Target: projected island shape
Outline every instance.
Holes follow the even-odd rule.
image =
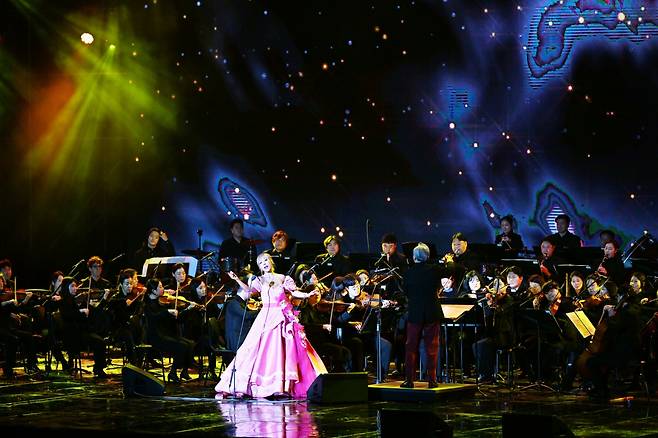
[[[623,39],[638,43],[645,41],[658,33],[658,0],[565,0],[555,2],[545,7],[537,23],[531,23],[531,41],[527,49],[527,60],[531,75],[535,78],[540,78],[553,71],[558,70],[564,66],[574,45],[578,41],[596,37],[606,37],[612,39]],[[641,34],[647,28],[651,28],[651,33]]]

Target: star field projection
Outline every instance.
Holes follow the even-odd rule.
[[[656,78],[649,67],[657,54],[651,27],[656,1],[410,1],[277,3],[254,1],[151,1],[141,2],[106,2],[90,8],[87,1],[60,12],[58,30],[71,33],[82,47],[81,35],[87,32],[95,38],[88,48],[111,45],[132,60],[118,75],[156,103],[135,111],[129,98],[115,114],[129,113],[136,127],[127,134],[130,186],[143,188],[141,207],[153,222],[179,233],[182,247],[197,245],[193,230],[202,227],[208,240],[218,242],[225,234],[225,224],[237,214],[218,193],[218,182],[225,177],[246,190],[263,211],[262,226],[254,223],[247,229],[251,237],[266,237],[274,229],[283,227],[300,240],[321,240],[328,232],[341,231],[348,250],[363,250],[366,218],[374,236],[395,230],[401,239],[445,242],[454,231],[464,231],[474,240],[489,241],[494,233],[488,215],[513,213],[527,242],[536,241],[547,227],[536,223],[536,210],[553,211],[535,201],[548,185],[591,223],[618,229],[630,235],[652,228],[657,188],[652,167],[658,135],[649,109],[656,98]],[[106,30],[71,26],[66,17],[83,9],[98,22],[120,9],[119,27],[135,29],[128,39],[119,32],[111,42]],[[127,192],[119,190],[106,194],[109,204]],[[0,45],[0,59],[12,55]],[[52,66],[31,64],[35,72]],[[631,165],[624,162],[624,153],[632,154]],[[49,47],[46,37],[33,44]]]
[[[200,68],[196,58],[206,52],[214,61],[205,74],[198,71],[192,84],[200,94],[206,91],[198,82],[209,82],[228,95],[235,129],[215,143],[221,151],[243,157],[231,173],[258,188],[267,187],[267,199],[260,200],[272,207],[274,226],[297,226],[301,237],[316,239],[339,226],[350,244],[350,232],[357,235],[353,245],[358,248],[363,219],[373,217],[381,230],[402,228],[415,239],[460,228],[488,241],[487,216],[479,204],[485,200],[518,216],[521,230],[537,239],[545,228],[532,225],[533,197],[549,180],[570,193],[581,209],[591,205],[596,216],[601,203],[635,201],[646,182],[628,183],[610,199],[608,189],[598,190],[596,181],[586,187],[579,186],[584,166],[598,169],[615,146],[602,139],[601,133],[625,126],[611,136],[616,139],[632,125],[637,133],[621,140],[641,146],[646,126],[641,116],[632,121],[619,115],[628,100],[614,103],[608,97],[600,107],[595,100],[600,87],[566,70],[567,56],[537,88],[525,58],[534,50],[532,33],[540,31],[533,19],[561,2],[531,2],[513,5],[493,2],[465,5],[461,2],[403,3],[389,2],[355,6],[317,3],[300,9],[251,2],[238,8],[221,2],[200,2],[180,17],[184,25],[197,28],[203,48],[182,50],[176,66],[183,73]],[[648,217],[640,214],[636,222],[628,225],[630,234],[647,226]],[[588,123],[575,127],[564,115],[578,111]],[[605,213],[596,217],[600,223],[615,226],[620,219]],[[654,208],[654,193],[645,194],[645,214]],[[445,204],[461,204],[460,213],[446,211]],[[594,5],[578,5],[594,15]],[[556,110],[548,121],[546,107]],[[301,212],[308,220],[296,221]],[[211,19],[200,25],[200,16]]]

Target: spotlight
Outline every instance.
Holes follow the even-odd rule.
[[[80,38],[83,43],[89,45],[93,43],[94,39],[93,35],[87,32],[81,34]]]

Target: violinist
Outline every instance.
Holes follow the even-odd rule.
[[[444,271],[441,277],[440,282],[440,287],[437,291],[437,296],[440,298],[451,298],[456,297],[460,294],[455,284],[455,279],[450,271]]]
[[[587,276],[585,283],[585,287],[587,291],[587,296],[582,305],[583,310],[593,324],[599,320],[605,305],[611,302],[611,299],[607,292],[607,284],[606,279],[595,273]]]
[[[473,352],[476,359],[478,378],[480,382],[489,382],[493,379],[494,371],[495,353],[497,349],[508,349],[516,345],[515,308],[515,300],[507,293],[508,287],[502,278],[495,278],[487,289],[484,311],[485,315],[492,314],[490,322],[485,323],[492,328],[485,338],[478,340],[473,346]]]
[[[573,302],[564,298],[558,284],[553,281],[548,281],[542,287],[542,297],[538,309],[551,315],[554,322],[541,327],[541,357],[542,361],[541,368],[543,377],[548,381],[557,377],[553,372],[560,366],[564,371],[564,379],[562,385],[564,390],[570,389],[575,375],[575,369],[572,365],[583,347],[580,337],[571,324],[567,324],[566,314],[575,310]],[[527,349],[527,357],[532,363],[536,363],[537,353],[537,339],[532,339],[525,342]]]
[[[137,342],[141,341],[141,332],[142,328],[138,318],[136,320],[133,316],[141,314],[144,300],[145,289],[137,290],[136,275],[136,271],[130,267],[121,271],[119,275],[119,292],[111,297],[109,304],[109,311],[112,317],[112,337],[115,342],[121,343],[124,347],[124,352],[129,362],[133,364],[137,364],[137,357],[135,353],[135,346]]]
[[[655,306],[657,294],[649,288],[645,274],[638,272],[633,272],[630,278],[628,286],[634,294],[638,296],[642,305],[652,304]]]
[[[171,274],[172,278],[169,283],[169,288],[175,290],[182,291],[188,287],[191,282],[191,278],[189,278],[185,269],[185,265],[182,263],[177,263],[172,266]]]
[[[571,295],[574,301],[576,302],[585,296],[586,292],[585,281],[585,276],[579,271],[574,271],[569,274],[569,280],[571,287]],[[577,308],[581,305],[576,304]]]
[[[398,294],[401,292],[400,285],[400,281],[404,273],[409,266],[407,258],[402,254],[398,252],[398,244],[397,237],[391,233],[387,233],[382,237],[381,244],[382,253],[380,258],[375,264],[375,269],[379,270],[390,271],[395,269],[389,279],[379,283],[379,288],[385,297],[391,299],[396,299]]]
[[[76,279],[67,277],[62,280],[60,293],[62,297],[59,303],[59,309],[63,325],[63,339],[65,348],[69,354],[69,366],[71,366],[71,356],[74,354],[79,354],[85,347],[89,346],[93,352],[94,364],[93,370],[96,378],[103,379],[108,377],[104,370],[106,363],[106,344],[102,337],[92,331],[89,320],[90,315],[94,310],[85,306],[79,308],[75,298],[78,293],[78,285]]]
[[[194,278],[188,287],[192,292],[189,297],[190,305],[182,314],[183,324],[183,336],[195,342],[195,353],[204,356],[208,356],[208,367],[209,377],[217,381],[217,376],[215,372],[216,362],[215,347],[219,338],[220,331],[218,324],[219,308],[212,303],[213,295],[208,293],[207,287],[203,278]]]
[[[349,258],[341,254],[341,242],[339,237],[335,235],[330,235],[322,241],[327,252],[319,255],[315,259],[316,269],[314,269],[318,276],[324,278],[326,275],[331,273],[331,275],[325,278],[324,283],[328,287],[335,276],[343,276],[351,272],[350,263]]]
[[[513,297],[517,302],[523,300],[527,292],[527,288],[524,282],[524,278],[522,269],[517,266],[512,266],[507,269],[507,273],[506,278],[508,289],[507,293]]]
[[[604,256],[602,261],[597,270],[599,273],[610,278],[614,283],[620,285],[626,283],[626,272],[618,250],[619,250],[619,245],[615,240],[607,242],[603,248]]]
[[[364,363],[364,343],[359,335],[358,327],[350,323],[359,323],[364,314],[362,301],[357,300],[362,296],[359,282],[354,274],[349,274],[343,277],[335,277],[332,283],[330,292],[325,294],[325,299],[330,300],[326,305],[322,300],[315,309],[319,309],[321,305],[324,312],[328,313],[331,332],[339,342],[350,350],[351,356],[351,362],[349,370],[355,372],[362,371]],[[390,347],[387,351],[390,355]],[[342,305],[336,303],[346,303]]]
[[[511,214],[500,218],[500,223],[501,233],[496,236],[495,244],[501,247],[505,252],[515,252],[523,249],[523,242],[521,236],[513,231],[515,219]]]
[[[532,274],[528,279],[528,285],[527,292],[523,298],[519,305],[520,308],[532,308],[539,309],[540,300],[543,298],[542,293],[542,284],[545,282],[541,275],[537,274]]]
[[[0,302],[0,340],[5,346],[5,362],[3,368],[5,378],[10,379],[14,377],[13,369],[16,363],[16,353],[19,347],[25,352],[27,363],[27,373],[39,373],[40,371],[37,366],[36,350],[35,339],[30,331],[23,329],[17,322],[20,320],[17,314],[18,309],[24,301],[20,302],[16,299],[13,292],[5,291],[3,294],[6,299]],[[4,274],[0,274],[0,287],[5,288]]]
[[[96,311],[91,313],[89,319],[91,329],[96,333],[104,337],[108,335],[111,329],[111,318],[107,310],[108,299],[113,290],[110,282],[102,276],[103,272],[104,261],[99,256],[92,256],[87,260],[87,265],[90,275],[81,280],[79,289],[87,292],[86,300],[89,305],[91,300],[97,301],[93,304],[95,304]]]
[[[146,285],[145,309],[146,325],[146,334],[147,342],[163,353],[173,355],[174,360],[168,378],[169,382],[180,383],[181,379],[191,380],[188,369],[193,360],[193,353],[194,341],[178,336],[173,329],[172,324],[179,314],[179,310],[170,308],[158,300],[164,295],[164,287],[159,279],[151,278]],[[180,379],[177,372],[181,368]]]
[[[239,288],[237,292],[225,305],[225,330],[226,348],[231,351],[236,352],[243,342],[251,328],[252,325],[260,310],[248,306],[250,295],[248,291]]]
[[[352,354],[349,349],[338,342],[335,336],[332,336],[332,332],[336,324],[337,315],[333,315],[333,322],[330,312],[330,305],[323,304],[322,309],[318,308],[321,298],[320,294],[314,293],[309,296],[301,310],[299,317],[300,321],[304,327],[307,337],[317,350],[324,360],[329,359],[329,365],[334,372],[347,372],[351,370],[353,365]]]

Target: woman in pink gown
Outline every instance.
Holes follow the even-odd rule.
[[[318,375],[328,372],[319,356],[306,338],[303,326],[299,323],[289,297],[306,298],[316,292],[306,293],[296,290],[295,283],[290,277],[274,273],[272,260],[269,254],[261,253],[256,260],[262,274],[253,281],[248,287],[233,273],[228,274],[241,286],[240,294],[245,300],[249,298],[250,291],[260,293],[263,305],[243,343],[239,348],[233,361],[227,365],[215,389],[218,393],[244,395],[254,397],[285,396],[304,399],[309,387]]]

